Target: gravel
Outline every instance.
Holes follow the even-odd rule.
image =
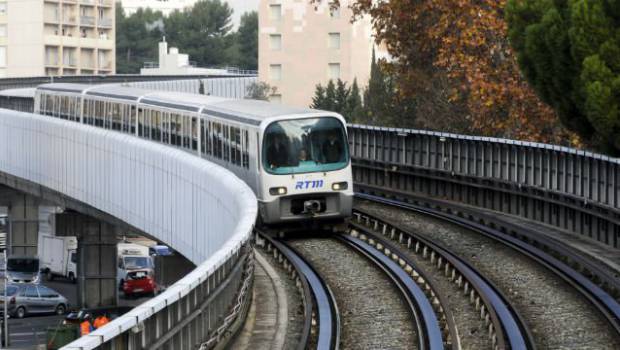
[[[357,204],[360,208],[376,214],[435,240],[467,260],[478,269],[497,286],[518,310],[531,330],[538,349],[620,349],[620,339],[616,338],[612,329],[601,314],[579,293],[559,277],[537,263],[514,250],[481,235],[454,225],[412,212],[358,200]],[[455,318],[459,312],[455,309]]]
[[[417,334],[413,318],[400,292],[382,270],[347,246],[333,239],[325,238],[293,240],[289,243],[304,256],[325,279],[335,296],[340,313],[341,323],[341,349],[417,349]]]

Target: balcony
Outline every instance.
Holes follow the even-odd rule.
[[[91,16],[81,16],[80,19],[80,25],[83,26],[89,26],[94,27],[95,25],[95,17]]]
[[[63,18],[63,24],[68,25],[75,25],[77,24],[76,21],[77,20],[75,16],[69,15],[65,15]]]
[[[110,28],[112,28],[113,23],[111,18],[100,18],[98,23],[99,27]]]
[[[86,6],[94,6],[96,2],[95,0],[80,0],[80,4]]]
[[[66,4],[77,4],[77,0],[63,0],[63,3]]]

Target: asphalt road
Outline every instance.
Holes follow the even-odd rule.
[[[46,331],[48,327],[52,327],[61,323],[65,316],[47,315],[45,316],[28,316],[23,319],[10,318],[8,322],[9,328],[9,349],[38,349],[38,345],[46,345]],[[70,303],[70,308],[75,308],[77,304],[77,284],[73,284],[63,279],[59,279],[49,282],[44,282],[43,284],[55,290],[67,298]],[[147,301],[150,297],[147,296],[143,297],[126,299],[121,291],[119,294],[119,306],[135,306]]]

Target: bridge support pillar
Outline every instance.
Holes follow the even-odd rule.
[[[16,191],[11,191],[12,193],[8,199],[8,231],[7,244],[10,248],[9,255],[37,256],[37,251],[39,224],[39,203],[36,198]]]
[[[117,227],[113,225],[91,217],[77,213],[64,213],[55,215],[55,227],[57,236],[76,236],[78,241],[77,256],[78,307],[84,308],[117,306],[118,292],[116,276],[117,270]]]

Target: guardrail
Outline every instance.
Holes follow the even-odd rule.
[[[46,191],[66,197],[110,215],[166,243],[199,266],[163,293],[92,333],[68,345],[64,349],[125,349],[192,348],[198,345],[207,350],[228,335],[228,329],[247,309],[252,278],[250,239],[257,212],[256,199],[249,188],[225,169],[182,151],[119,133],[53,118],[0,109],[0,173],[36,184]]]
[[[425,131],[349,125],[349,139],[354,168],[354,182],[362,184],[390,188],[396,191],[409,192],[424,196],[450,200],[518,216],[537,221],[589,237],[616,248],[620,248],[620,160],[602,155],[559,146],[484,137],[477,137]]]
[[[213,74],[207,75],[149,75],[127,74],[91,75],[67,76],[44,76],[34,77],[12,78],[4,78],[0,79],[0,90],[11,89],[35,87],[42,84],[51,83],[71,83],[94,84],[120,83],[139,82],[159,82],[173,80],[213,79],[220,78],[243,77],[254,77],[256,76],[245,74],[239,74],[227,73],[229,74],[217,75]]]

